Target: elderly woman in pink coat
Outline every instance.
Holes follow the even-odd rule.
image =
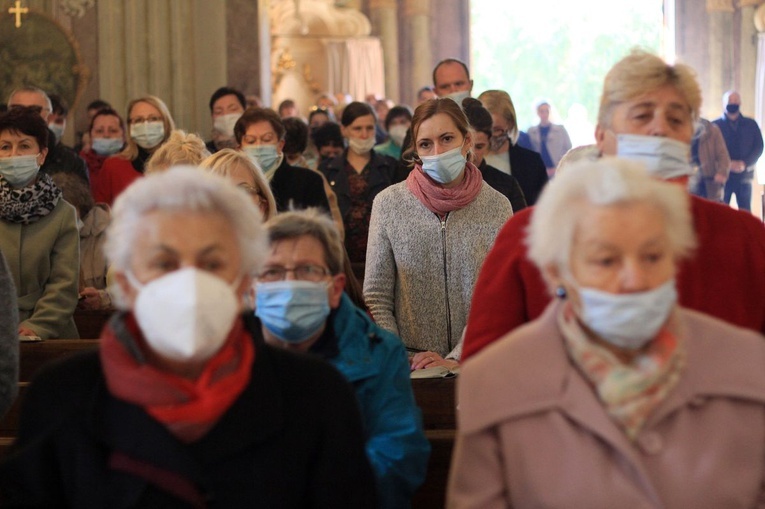
[[[677,261],[690,252],[695,244],[687,197],[680,187],[649,178],[638,164],[609,158],[571,166],[548,185],[536,207],[528,235],[530,257],[541,269],[552,292],[558,297],[538,319],[514,331],[464,363],[458,389],[458,433],[448,491],[448,508],[498,508],[752,508],[765,506],[765,341],[761,335],[678,306],[675,285]]]

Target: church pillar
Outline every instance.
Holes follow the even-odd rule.
[[[369,5],[370,19],[373,29],[373,34],[380,37],[383,49],[383,56],[385,76],[385,97],[399,103],[400,91],[399,58],[397,12],[396,0],[370,0]]]
[[[709,62],[709,94],[707,101],[711,104],[717,103],[718,108],[710,108],[710,111],[721,111],[722,96],[725,91],[733,86],[733,60],[734,50],[732,36],[734,7],[733,0],[707,0],[707,10],[709,14],[708,36]]]
[[[430,0],[405,0],[405,16],[408,21],[412,47],[412,57],[411,61],[412,67],[410,75],[414,90],[426,85],[432,85],[432,68],[434,64],[432,60],[430,25]]]
[[[740,65],[741,79],[739,89],[742,100],[743,110],[749,112],[754,111],[755,103],[755,89],[756,73],[757,51],[757,31],[754,22],[755,10],[762,0],[740,0],[739,4],[741,12]]]

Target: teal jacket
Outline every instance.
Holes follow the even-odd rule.
[[[335,366],[354,387],[359,402],[366,434],[366,452],[376,476],[381,509],[398,509],[410,507],[412,496],[417,488],[424,482],[430,450],[430,446],[423,432],[421,413],[415,402],[411,386],[409,365],[405,348],[399,338],[376,325],[365,312],[355,306],[347,295],[343,294],[340,305],[333,315],[332,325],[338,341],[338,355],[327,360]]]

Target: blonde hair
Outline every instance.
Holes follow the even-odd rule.
[[[268,183],[261,169],[244,153],[228,148],[219,151],[203,160],[200,164],[201,168],[211,173],[225,177],[229,176],[235,166],[241,166],[248,170],[252,175],[256,186],[261,192],[268,204],[268,210],[263,220],[268,220],[277,214],[275,199]]]
[[[700,115],[702,96],[695,72],[690,66],[682,64],[671,65],[663,61],[660,57],[645,51],[636,49],[613,66],[607,74],[604,80],[598,115],[598,124],[604,128],[609,128],[614,108],[620,104],[633,100],[643,95],[668,85],[673,86],[687,101],[692,120],[696,122]]]
[[[488,90],[479,95],[478,99],[489,112],[500,116],[508,122],[508,133],[513,142],[517,141],[518,131],[517,118],[515,109],[511,98],[509,94],[502,90]]]
[[[147,161],[145,165],[145,174],[148,174],[168,170],[171,166],[182,165],[198,166],[205,158],[210,156],[210,152],[207,149],[203,140],[197,135],[193,133],[187,133],[182,130],[173,130],[166,142],[159,147],[151,156]]]
[[[556,267],[562,275],[568,273],[572,244],[584,205],[606,206],[636,204],[648,204],[661,211],[674,257],[678,260],[688,256],[696,245],[688,193],[679,185],[662,181],[651,177],[643,165],[633,161],[611,157],[605,157],[595,161],[583,160],[570,165],[546,186],[535,206],[528,232],[526,242],[529,247],[529,257],[543,272],[550,267]]]
[[[158,97],[151,95],[147,95],[133,100],[128,104],[126,112],[126,122],[128,131],[125,133],[127,142],[125,148],[115,156],[133,161],[138,155],[138,146],[130,135],[130,113],[132,109],[137,103],[141,102],[149,104],[157,109],[162,116],[164,128],[164,137],[161,143],[165,143],[174,129],[175,131],[175,123],[165,103]]]

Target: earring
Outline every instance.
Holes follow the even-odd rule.
[[[560,285],[556,287],[555,292],[555,296],[560,299],[565,299],[567,295],[566,288],[562,285]]]

